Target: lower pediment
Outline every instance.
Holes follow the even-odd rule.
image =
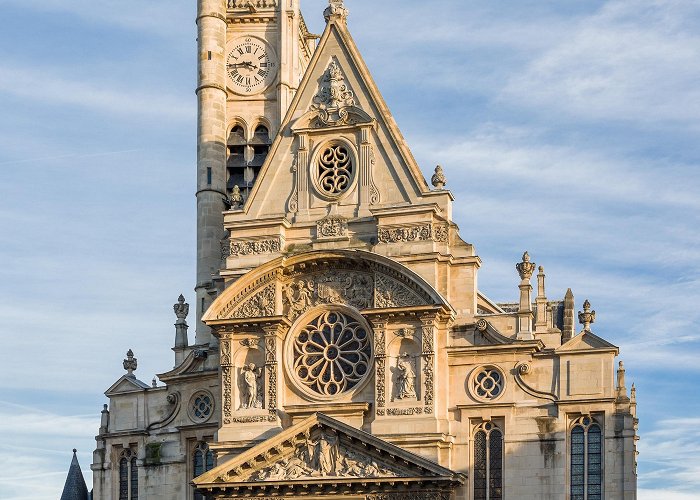
[[[316,414],[195,479],[193,484],[202,491],[217,497],[235,493],[235,497],[287,493],[291,495],[300,490],[307,491],[329,492],[342,490],[369,495],[411,487],[452,488],[464,482],[463,476],[428,460],[322,414]]]

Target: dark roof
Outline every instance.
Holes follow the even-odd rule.
[[[77,457],[75,448],[73,451],[73,457],[68,474],[60,500],[88,500],[88,491],[86,485]]]

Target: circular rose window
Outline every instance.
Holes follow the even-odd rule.
[[[338,311],[324,311],[305,324],[292,339],[291,346],[293,354],[293,374],[302,387],[324,397],[339,395],[353,389],[366,377],[370,370],[372,349],[369,331],[363,322]]]

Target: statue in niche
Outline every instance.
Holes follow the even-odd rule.
[[[412,360],[408,353],[404,353],[399,359],[397,364],[398,372],[397,378],[398,392],[397,399],[416,399],[417,397],[415,387],[416,376]]]
[[[261,386],[258,379],[262,376],[262,368],[258,368],[254,363],[250,363],[250,364],[242,368],[241,406],[241,409],[249,409],[262,408],[262,399],[259,393],[259,389]]]

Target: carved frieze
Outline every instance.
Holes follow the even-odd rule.
[[[451,496],[449,493],[437,491],[415,491],[417,492],[399,493],[373,494],[366,496],[366,500],[450,500]]]
[[[228,423],[239,423],[243,424],[248,423],[255,423],[276,422],[277,418],[272,415],[258,415],[256,416],[252,416],[232,417]]]
[[[391,408],[387,409],[387,415],[394,416],[403,416],[420,415],[424,412],[422,407],[412,407],[410,408]]]
[[[277,253],[281,251],[281,242],[279,238],[272,238],[272,239],[238,241],[230,241],[230,250],[229,255],[234,256],[242,256],[264,254],[273,253]]]
[[[347,236],[348,232],[348,226],[347,219],[339,216],[330,216],[317,221],[317,234],[318,238],[338,238]]]
[[[391,227],[380,227],[378,230],[378,239],[380,243],[393,243],[408,242],[427,241],[444,242],[448,240],[449,229],[446,224],[425,224],[418,225]]]
[[[277,0],[257,0],[253,1],[249,0],[227,0],[227,7],[230,9],[243,8],[248,9],[252,6],[258,8],[262,8],[277,7]]]

